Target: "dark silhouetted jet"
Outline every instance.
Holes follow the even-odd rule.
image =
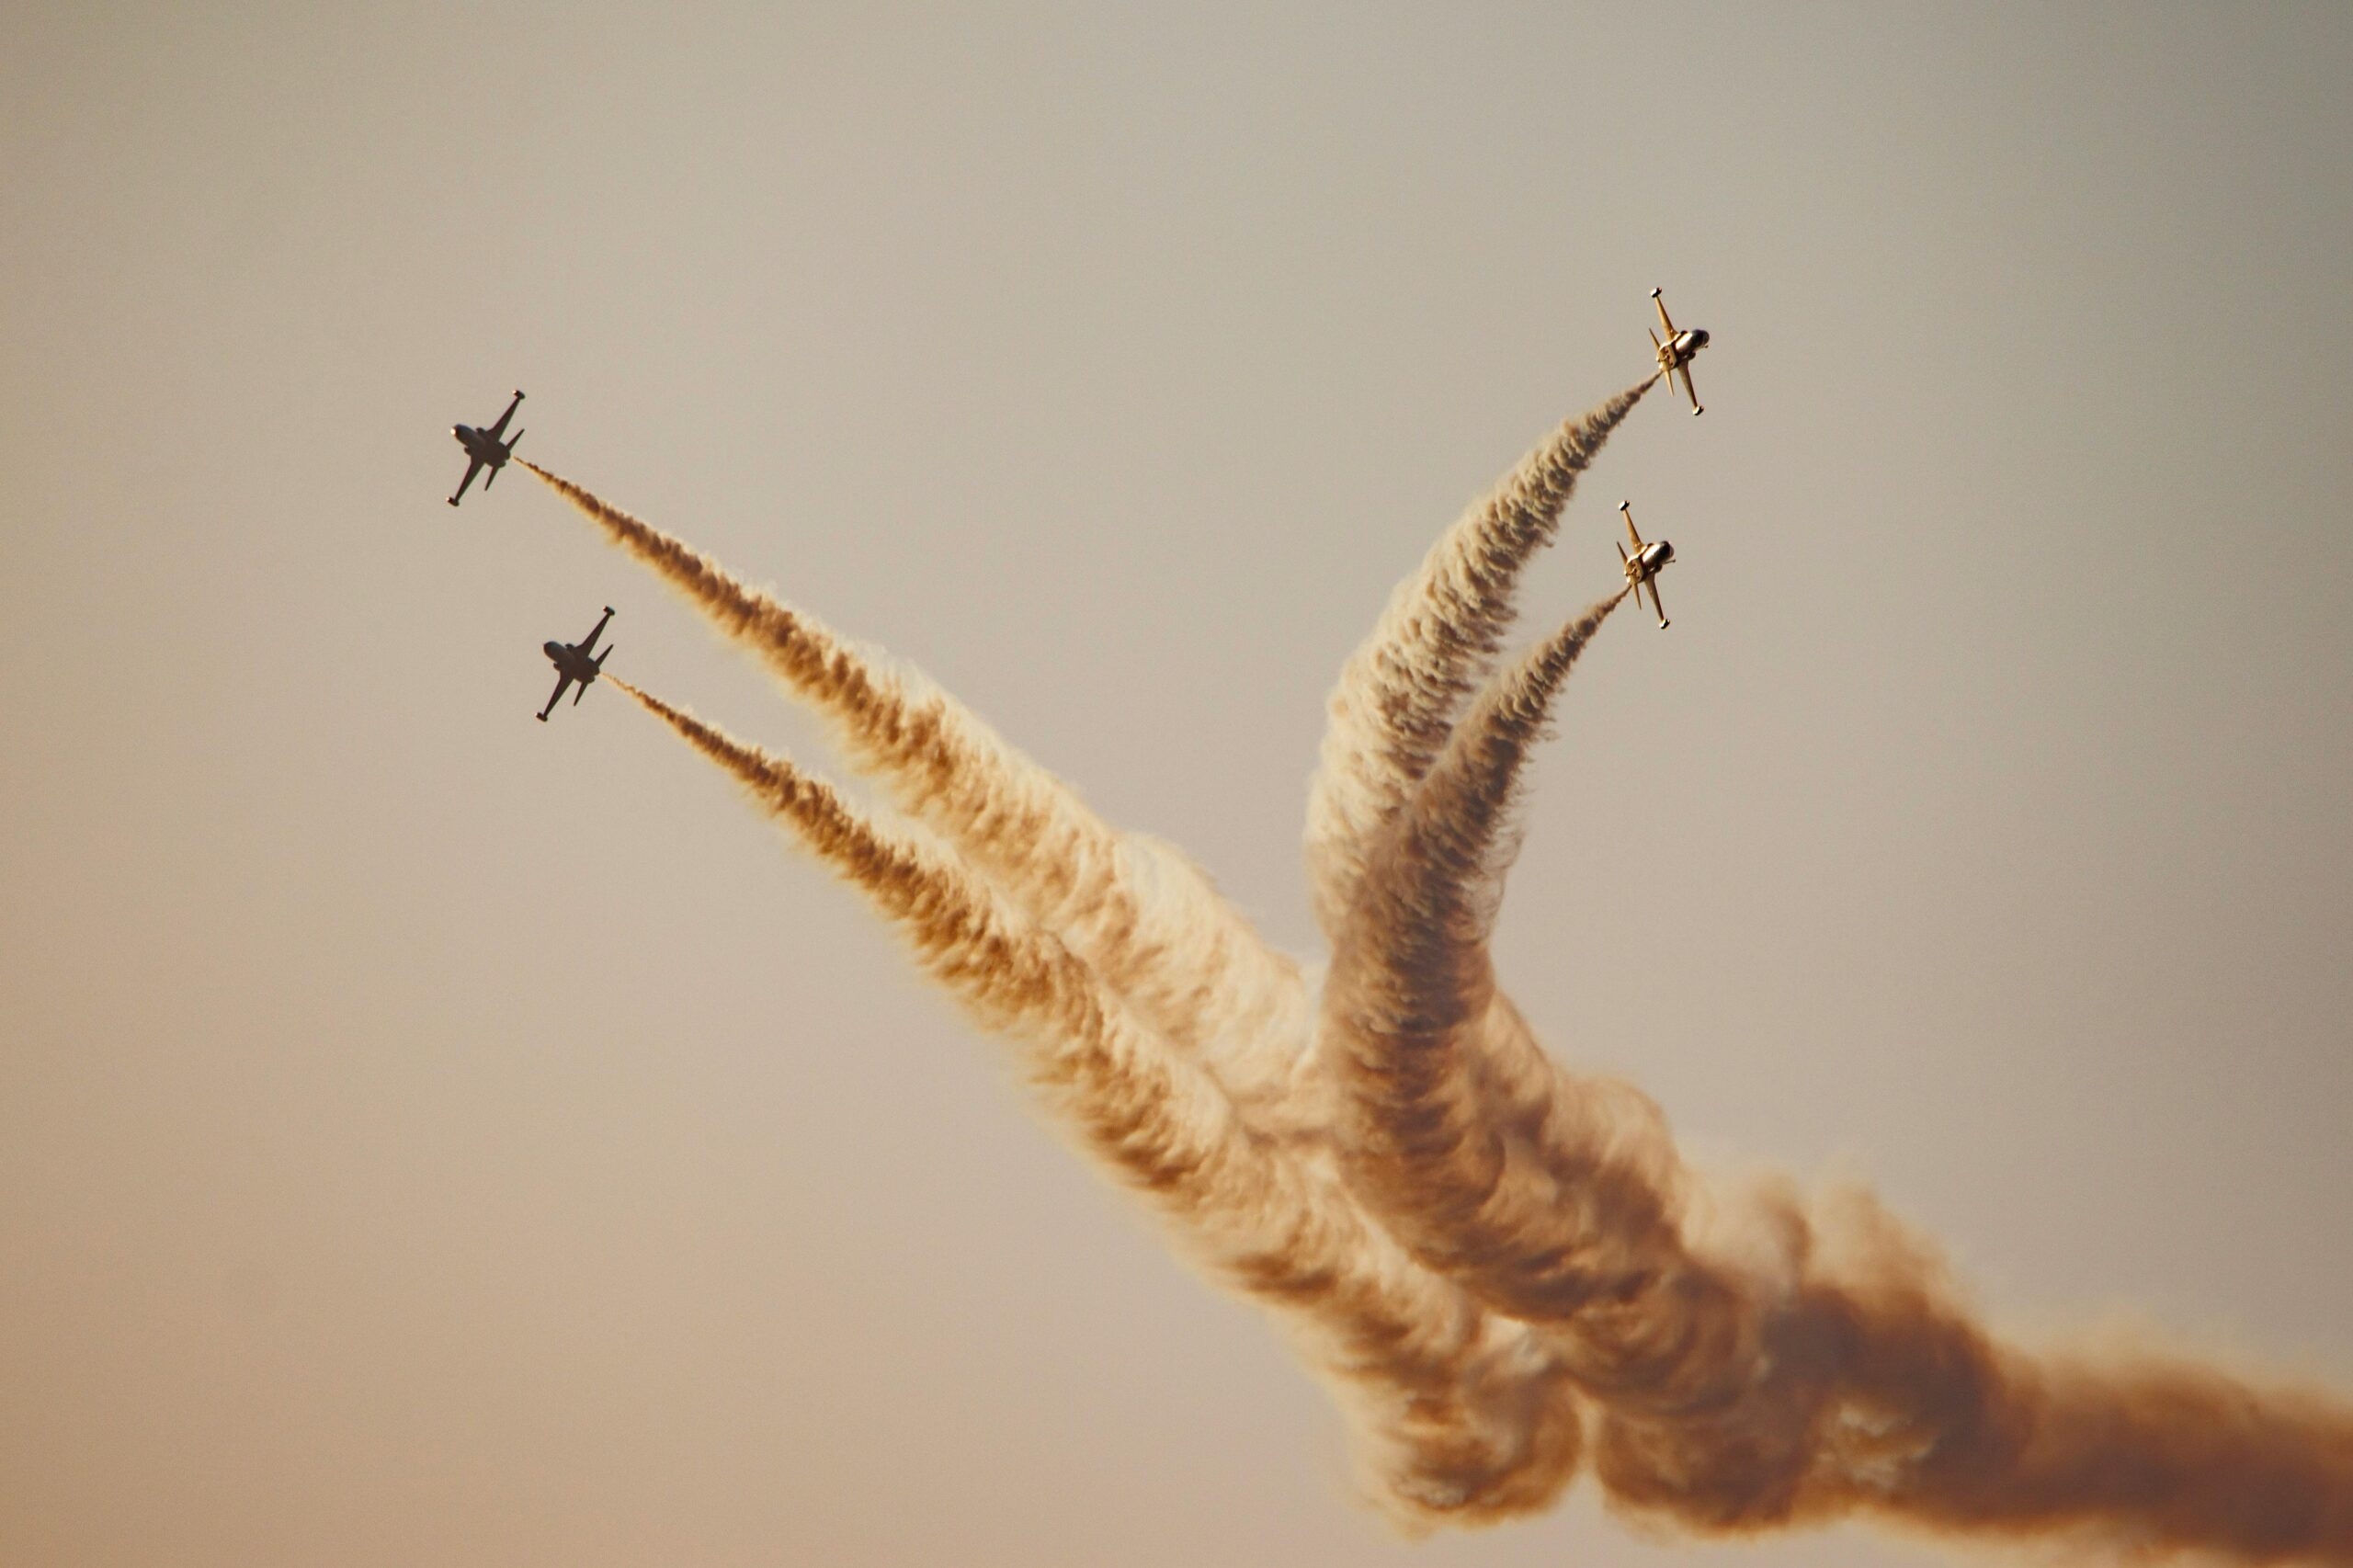
[[[1634,548],[1631,556],[1624,546],[1618,547],[1629,589],[1636,598],[1639,607],[1643,588],[1648,587],[1653,610],[1657,615],[1659,629],[1665,629],[1669,623],[1663,611],[1656,580],[1657,573],[1675,559],[1673,545],[1665,540],[1644,543],[1631,517],[1631,502],[1621,502],[1621,509]]]
[[[485,480],[485,491],[494,483],[495,474],[505,466],[523,431],[518,429],[511,438],[500,439],[525,394],[517,389],[507,409],[492,426],[485,431],[462,424],[453,426],[453,436],[469,455],[470,465],[456,493],[448,498],[449,506],[456,506],[474,478],[486,466],[490,471],[490,478]]]
[[[543,644],[543,650],[560,673],[560,680],[547,705],[536,717],[543,723],[569,688],[577,683],[579,689],[574,696],[575,706],[588,687],[599,677],[603,662],[612,650],[609,645],[601,653],[594,652],[596,642],[615,612],[608,605],[593,631],[579,644],[566,644],[552,640]]]

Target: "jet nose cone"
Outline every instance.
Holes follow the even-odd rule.
[[[1710,340],[1710,333],[1705,329],[1695,329],[1693,335],[1695,347],[1707,345]]]
[[[551,660],[560,659],[563,651],[561,645],[553,640],[543,643],[543,651]]]

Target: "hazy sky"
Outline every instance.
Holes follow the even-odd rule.
[[[1297,843],[1326,689],[1397,576],[1540,434],[1646,372],[1649,286],[1716,340],[1699,366],[1704,420],[1654,397],[1608,447],[1534,582],[1538,626],[1612,586],[1617,500],[1677,545],[1667,633],[1617,617],[1571,681],[1502,930],[1504,977],[1563,1058],[1638,1078],[1704,1161],[1862,1175],[1946,1242],[1984,1301],[2027,1334],[2125,1319],[2353,1392],[2345,1145],[2353,979],[2353,19],[2340,7],[1335,7],[653,8],[509,4],[491,7],[17,6],[0,56],[0,1561],[70,1564],[967,1563],[1904,1564],[1939,1554],[1862,1529],[1705,1547],[1643,1540],[1576,1497],[1549,1518],[1404,1547],[1348,1495],[1339,1420],[1261,1320],[1209,1290],[1032,1114],[1003,1053],[915,980],[886,931],[614,692],[532,723],[553,677],[538,648],[616,605],[614,671],[830,768],[812,725],[527,475],[444,506],[464,462],[447,432],[527,390],[522,449],[926,668],[1115,818],[1181,843],[1282,943],[1313,953]]]

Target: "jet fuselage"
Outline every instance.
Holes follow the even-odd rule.
[[[462,424],[453,426],[453,437],[472,458],[494,467],[503,466],[510,453],[506,446],[477,428]]]
[[[1709,343],[1710,335],[1706,329],[1686,329],[1677,333],[1661,347],[1660,355],[1661,362],[1670,368],[1678,368],[1688,362],[1694,354]]]
[[[560,672],[584,686],[595,682],[599,672],[599,665],[578,646],[551,640],[543,644],[543,651]]]

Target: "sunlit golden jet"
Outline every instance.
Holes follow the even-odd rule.
[[[1661,373],[1668,381],[1671,394],[1677,371],[1680,371],[1686,394],[1690,399],[1695,417],[1704,410],[1698,402],[1689,369],[1689,359],[1711,341],[1709,331],[1697,328],[1678,331],[1674,325],[1664,304],[1660,288],[1654,288],[1649,293],[1655,304],[1665,336],[1663,342],[1656,332],[1652,334],[1657,364]]]
[[[1658,572],[1674,560],[1673,546],[1665,540],[1644,543],[1631,517],[1631,502],[1621,502],[1621,508],[1633,547],[1631,556],[1623,544],[1618,547],[1628,585],[1639,603],[1643,588],[1647,585],[1654,611],[1658,617],[1658,627],[1663,630],[1670,624],[1664,614],[1655,579]]]

